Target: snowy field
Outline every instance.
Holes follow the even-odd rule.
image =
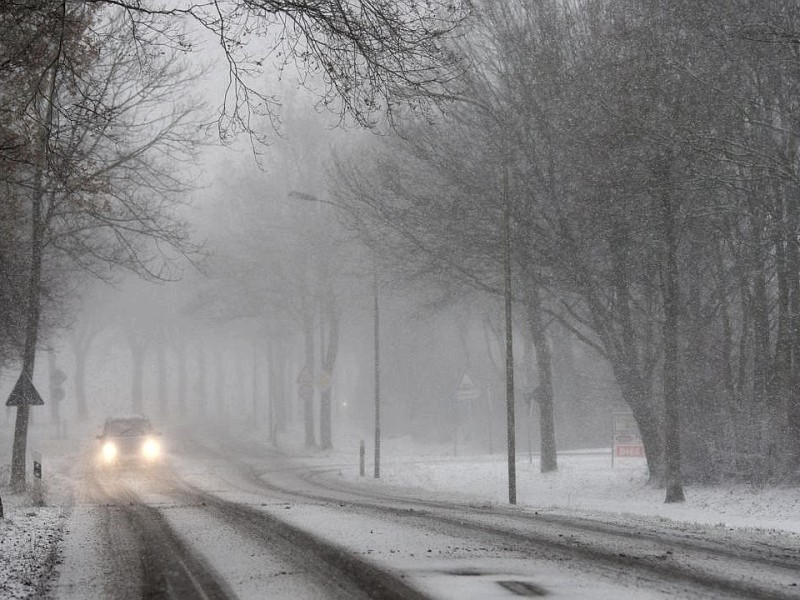
[[[612,469],[610,451],[599,450],[559,454],[559,471],[545,475],[539,474],[537,458],[521,454],[517,462],[517,497],[520,510],[544,510],[618,522],[639,523],[668,520],[680,522],[687,528],[728,528],[764,529],[773,535],[800,534],[800,492],[795,489],[759,488],[743,485],[709,488],[690,486],[686,488],[687,502],[676,505],[664,505],[663,490],[647,486],[645,465],[642,459],[618,460]],[[504,455],[452,455],[446,456],[446,448],[422,448],[404,440],[389,440],[384,443],[380,480],[373,479],[371,449],[367,450],[366,476],[359,476],[357,443],[351,451],[341,450],[324,455],[304,453],[296,459],[319,477],[331,479],[338,485],[353,483],[400,495],[434,497],[438,499],[498,506],[507,504],[507,465]],[[0,598],[37,598],[37,583],[59,558],[55,550],[63,535],[63,527],[69,511],[69,492],[57,476],[51,476],[45,487],[46,506],[38,506],[27,496],[11,494],[7,488],[0,489],[5,508],[5,519],[0,522]],[[56,464],[49,469],[45,458],[45,473],[57,471]]]

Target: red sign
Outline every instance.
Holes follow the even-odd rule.
[[[642,458],[646,457],[645,451],[641,436],[634,418],[631,413],[619,413],[612,416],[612,467],[614,458]]]
[[[642,445],[633,445],[629,446],[625,445],[616,445],[615,448],[617,457],[645,457],[644,448]]]

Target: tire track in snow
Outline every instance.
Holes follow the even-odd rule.
[[[106,523],[124,520],[127,524],[126,530],[136,536],[135,544],[138,549],[141,593],[142,598],[150,599],[163,598],[170,599],[197,598],[201,600],[226,600],[236,597],[218,575],[181,540],[158,509],[148,506],[141,501],[138,496],[119,479],[108,482],[99,481],[95,476],[87,480],[91,488],[91,494],[95,500],[103,503],[107,514]],[[106,534],[112,539],[115,533],[110,531]],[[108,545],[112,550],[117,544],[112,543]]]
[[[572,519],[567,516],[538,514],[506,507],[485,507],[397,497],[354,486],[342,486],[320,478],[328,468],[304,473],[294,465],[285,468],[294,476],[315,487],[314,491],[289,487],[267,480],[276,472],[261,472],[240,459],[241,455],[270,457],[273,464],[287,461],[285,455],[237,440],[228,440],[225,451],[199,446],[207,453],[218,458],[223,456],[238,468],[252,484],[287,497],[322,503],[345,502],[348,507],[401,518],[407,523],[414,520],[421,529],[443,526],[465,532],[476,532],[539,554],[544,550],[558,560],[579,560],[597,567],[609,577],[650,580],[656,586],[666,585],[680,589],[681,585],[710,598],[757,598],[767,600],[795,600],[800,598],[800,563],[793,556],[766,556],[755,547],[726,547],[709,540],[685,540],[665,529],[648,534],[639,529],[587,519]]]

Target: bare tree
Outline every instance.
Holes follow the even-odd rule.
[[[11,184],[28,208],[30,255],[26,296],[26,327],[22,363],[24,372],[32,378],[40,323],[44,263],[67,258],[93,274],[104,276],[110,267],[126,267],[146,277],[163,279],[175,276],[174,259],[194,252],[186,226],[174,214],[176,194],[187,189],[174,169],[175,162],[190,159],[196,129],[193,120],[198,108],[179,99],[189,76],[169,55],[130,56],[130,50],[142,42],[113,15],[101,15],[81,4],[75,6],[64,2],[53,13],[42,50],[47,58],[38,86],[32,89],[27,110],[16,121],[17,129],[29,132],[21,155],[26,161]],[[16,488],[25,486],[25,453],[29,407],[18,408],[12,462],[12,483]]]
[[[275,126],[279,101],[264,85],[264,72],[274,67],[280,74],[288,68],[298,70],[304,83],[317,91],[320,103],[365,125],[373,125],[378,117],[391,116],[410,105],[420,106],[452,90],[463,67],[447,42],[459,33],[461,24],[470,16],[471,3],[466,0],[368,0],[296,2],[289,0],[216,0],[212,2],[191,4],[184,8],[168,8],[159,2],[148,0],[82,0],[89,5],[113,5],[123,7],[135,35],[147,30],[159,33],[157,42],[191,52],[197,39],[178,26],[179,22],[190,22],[212,34],[228,66],[228,77],[218,123],[223,139],[242,131],[258,136],[259,130],[252,117],[268,117]]]

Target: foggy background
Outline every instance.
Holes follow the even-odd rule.
[[[754,481],[794,481],[800,452],[797,358],[800,354],[800,212],[798,208],[796,7],[790,2],[711,4],[593,1],[577,4],[554,2],[481,3],[457,16],[437,57],[453,70],[420,70],[430,84],[410,91],[358,69],[368,62],[333,62],[301,45],[286,58],[281,28],[231,30],[242,45],[221,58],[212,32],[169,33],[176,47],[153,53],[145,70],[127,52],[138,43],[112,20],[98,22],[119,36],[93,36],[92,76],[125,90],[141,84],[151,96],[125,120],[104,124],[98,144],[85,148],[68,135],[84,110],[70,95],[80,78],[66,71],[54,123],[53,164],[32,161],[5,181],[25,201],[32,170],[54,185],[49,202],[56,217],[47,232],[35,383],[46,398],[64,397],[33,410],[35,427],[85,439],[110,413],[142,411],[158,423],[256,429],[267,440],[326,450],[369,438],[374,422],[374,306],[380,305],[380,368],[384,434],[439,444],[444,452],[504,450],[505,374],[504,298],[513,304],[515,394],[520,451],[542,448],[543,471],[556,469],[555,450],[609,445],[612,414],[630,411],[638,426],[652,481],[669,483],[680,501],[680,476],[710,482],[730,477]],[[19,372],[24,278],[30,241],[18,224],[30,215],[24,202],[4,206],[6,343],[2,348],[2,388],[9,391]],[[113,174],[73,191],[70,176],[142,143],[164,121],[156,150]],[[108,226],[108,215],[132,206],[146,215],[132,231]],[[240,72],[252,89],[231,81],[231,56],[253,69]],[[458,389],[466,374],[477,385],[469,401],[459,401]],[[4,435],[11,435],[14,411],[1,410]],[[76,34],[67,50],[80,57],[85,40]],[[118,81],[111,76],[119,63],[126,69]]]

